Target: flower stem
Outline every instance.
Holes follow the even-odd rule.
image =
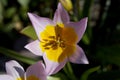
[[[70,62],[69,64],[69,61],[63,69],[68,77],[71,79],[69,80],[77,80],[76,76],[74,75]]]

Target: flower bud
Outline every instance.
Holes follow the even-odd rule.
[[[59,0],[64,7],[68,12],[72,10],[73,8],[73,6],[71,0]]]

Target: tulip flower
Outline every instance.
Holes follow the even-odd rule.
[[[6,63],[6,72],[7,74],[0,75],[0,80],[46,80],[46,74],[44,66],[41,61],[38,62],[34,64],[27,68],[26,73],[23,68],[19,63],[14,60],[12,60],[7,62]]]
[[[56,12],[55,12],[53,20],[52,20],[48,18],[41,17],[33,13],[28,13],[28,15],[30,19],[35,30],[36,34],[38,38],[38,39],[26,45],[25,48],[29,50],[33,53],[39,56],[43,56],[44,62],[45,60],[47,75],[55,74],[57,72],[62,68],[63,68],[66,63],[67,62],[69,61],[73,63],[84,64],[88,64],[88,61],[84,53],[83,49],[79,46],[77,44],[81,39],[86,29],[87,23],[87,18],[84,18],[77,22],[70,22],[70,20],[69,16],[67,12],[59,2]]]
[[[73,8],[72,1],[70,0],[59,0],[66,10],[69,11],[73,10]]]

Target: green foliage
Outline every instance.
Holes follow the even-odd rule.
[[[77,78],[75,76],[70,63],[68,62],[64,68],[63,69],[66,74],[66,76],[67,76],[69,80],[77,80]]]
[[[23,34],[29,37],[34,40],[38,39],[37,38],[37,36],[32,26],[29,26],[25,28],[20,32]]]
[[[104,46],[98,48],[100,49],[96,51],[98,51],[96,58],[97,56],[99,60],[100,59],[102,63],[109,63],[114,64],[120,66],[120,45],[112,45],[110,46]]]
[[[83,73],[80,80],[88,80],[89,79],[89,75],[96,71],[98,71],[100,68],[100,66],[92,68],[91,68]]]
[[[109,72],[104,72],[99,74],[95,74],[88,78],[90,79],[87,80],[120,80],[120,73],[119,75],[120,71],[107,71]]]
[[[7,56],[12,58],[23,62],[29,64],[33,64],[37,61],[39,60],[35,59],[23,56],[24,55],[21,55],[18,53],[14,51],[1,47],[0,48],[0,53],[1,53]]]
[[[23,7],[27,7],[30,1],[31,0],[18,0],[19,4]]]

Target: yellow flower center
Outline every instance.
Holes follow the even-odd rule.
[[[41,80],[35,76],[32,75],[26,78],[28,79],[25,80]]]
[[[32,75],[28,77],[27,78],[26,80],[36,80],[40,80],[40,79],[33,75]],[[15,79],[17,80],[25,80],[24,78],[25,77],[21,77],[19,78]]]
[[[45,30],[44,31],[40,33],[41,40],[40,42],[40,46],[42,49],[42,51],[46,53],[48,59],[49,59],[56,62],[60,62],[64,60],[66,58],[74,53],[76,47],[75,47],[77,39],[78,39],[76,34],[73,28],[69,27],[64,27],[64,26],[63,24],[59,24],[55,26],[50,25],[46,26]]]
[[[20,77],[15,80],[24,80],[24,77]]]
[[[55,28],[55,32],[56,31],[58,31],[56,35],[55,37],[55,35],[51,36],[48,36],[48,39],[43,39],[44,46],[43,44],[44,49],[48,50],[48,49],[52,48],[54,50],[58,48],[59,47],[63,48],[64,50],[65,46],[65,41],[63,40],[62,39],[60,34],[59,33],[61,29],[60,27],[56,26]],[[59,30],[57,30],[57,29],[58,29]]]

